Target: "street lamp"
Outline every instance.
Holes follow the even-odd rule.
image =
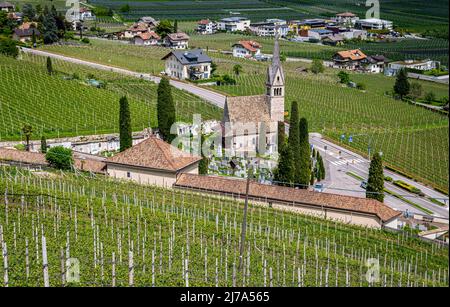
[[[241,236],[240,248],[239,263],[238,270],[242,270],[243,258],[244,249],[244,245],[246,234],[247,217],[248,205],[249,190],[251,177],[252,175],[252,171],[251,162],[247,162],[247,173],[246,192],[245,196],[244,213],[242,225]],[[237,166],[236,162],[232,160],[231,160],[229,165],[233,168],[233,172]]]

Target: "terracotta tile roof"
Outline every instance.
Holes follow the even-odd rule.
[[[189,40],[190,37],[185,33],[181,32],[177,32],[179,33],[172,33],[167,35],[167,38],[172,41]]]
[[[361,50],[357,49],[353,50],[341,51],[337,53],[337,54],[344,59],[357,60],[362,60],[367,58],[367,57]]]
[[[208,19],[203,19],[205,20],[201,20],[197,23],[201,25],[206,25],[210,23],[211,21]]]
[[[154,39],[159,40],[160,38],[160,37],[156,32],[152,31],[148,31],[135,36],[139,37],[144,40]]]
[[[226,121],[233,122],[249,123],[251,122],[255,123],[262,122],[270,123],[270,114],[265,95],[260,95],[256,96],[247,96],[231,97],[227,97],[225,107]]]
[[[134,32],[144,32],[148,30],[148,25],[142,22],[138,22],[140,23],[136,23],[127,29],[127,31]]]
[[[132,166],[155,169],[170,171],[175,172],[195,163],[202,158],[185,153],[169,144],[153,136],[146,140],[112,157],[107,159],[107,163],[113,163]]]
[[[262,47],[258,42],[254,41],[239,41],[239,43],[234,45],[240,45],[246,49],[251,52],[255,52]]]
[[[29,29],[33,27],[37,29],[37,23],[35,22],[25,22],[23,23],[17,28],[25,30]]]
[[[11,161],[44,166],[49,166],[45,158],[45,155],[41,153],[33,152],[22,151],[14,149],[0,148],[0,161]],[[95,160],[87,159],[83,159],[83,163],[81,159],[75,157],[74,160],[74,165],[77,169],[86,171],[90,171],[96,173],[104,173],[104,169],[106,165],[104,162]],[[74,156],[77,154],[74,152]]]
[[[375,215],[384,222],[388,221],[400,215],[401,212],[396,211],[384,204],[373,199],[359,198],[355,197],[316,192],[272,185],[268,185],[251,182],[249,193],[250,197],[285,202],[316,206],[327,208],[345,210],[367,214]],[[175,183],[175,187],[199,189],[222,193],[232,194],[245,194],[246,184],[246,180],[235,179],[213,176],[203,176],[188,174],[181,174]]]
[[[356,15],[350,12],[346,12],[342,13],[336,14],[336,16],[341,17],[356,17]]]

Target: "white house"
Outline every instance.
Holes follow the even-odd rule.
[[[372,30],[392,30],[393,28],[393,22],[391,21],[374,18],[370,18],[372,19],[364,19],[356,20],[355,24],[355,28],[359,29]]]
[[[430,70],[439,68],[441,62],[430,60],[417,61],[413,60],[406,60],[404,61],[398,61],[389,63],[387,68],[385,72],[386,75],[393,76],[397,74],[399,70],[403,69],[404,68],[424,71],[428,71]]]
[[[197,25],[197,32],[200,34],[206,35],[209,34],[213,34],[217,32],[217,25],[215,22],[211,21],[208,19],[203,19],[205,20],[200,20]]]
[[[178,33],[172,33],[167,35],[164,40],[164,45],[167,47],[174,49],[188,49],[189,37],[186,33],[180,32],[176,32]]]
[[[264,22],[252,23],[250,26],[251,31],[255,33],[256,35],[261,36],[275,36],[276,33],[281,36],[285,36],[289,33],[289,28],[286,21],[285,20],[277,19],[268,19]]]
[[[124,34],[124,38],[128,39],[132,39],[136,36],[144,33],[149,31],[149,28],[147,24],[142,22],[140,22],[132,25],[132,26],[125,30]]]
[[[172,51],[161,59],[165,61],[165,73],[171,78],[196,80],[203,79],[209,79],[211,76],[211,67],[212,61],[210,57],[201,49],[195,49],[187,51]]]
[[[368,56],[366,60],[365,67],[365,71],[371,73],[382,73],[384,70],[386,63],[386,58],[382,55],[375,55],[373,56]]]
[[[0,4],[0,11],[10,12],[14,12],[15,10],[15,6],[12,4],[8,2],[3,2],[1,3]]]
[[[253,58],[260,55],[262,46],[258,43],[254,41],[239,41],[239,42],[233,45],[233,55],[234,57],[243,58]]]
[[[152,17],[148,16],[143,16],[145,17],[141,17],[138,21],[138,23],[145,23],[150,30],[156,28],[156,27],[159,23],[159,21],[158,21]]]
[[[245,31],[246,29],[250,28],[250,19],[242,17],[228,17],[230,18],[225,18],[221,19],[218,23],[218,29],[221,30],[229,32],[241,31]]]
[[[350,27],[355,25],[356,21],[359,20],[359,17],[353,13],[349,12],[342,12],[344,13],[340,13],[336,14],[336,22],[339,24]]]
[[[158,44],[160,40],[160,37],[156,32],[152,31],[148,31],[150,32],[145,32],[137,35],[134,37],[133,42],[135,45],[152,46],[156,45]]]
[[[95,20],[96,18],[95,14],[93,13],[91,9],[85,7],[81,7],[79,12],[80,14],[79,16],[80,20]]]

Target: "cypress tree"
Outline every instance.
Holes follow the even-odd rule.
[[[164,140],[168,142],[171,142],[175,136],[170,133],[170,127],[174,124],[176,119],[175,114],[175,108],[170,84],[168,78],[162,78],[158,87],[157,94],[158,94],[157,103],[157,114],[158,124],[159,130]]]
[[[129,104],[127,99],[125,96],[120,99],[119,125],[120,133],[120,150],[121,152],[131,147],[132,147],[132,133],[131,120],[131,116],[129,108]]]
[[[201,153],[202,159],[199,163],[199,174],[204,175],[208,174],[209,160],[209,158],[204,155],[203,150],[203,145],[205,142],[205,138],[203,134],[202,133],[201,140]]]
[[[178,31],[178,22],[176,19],[174,22],[174,33],[177,33]]]
[[[384,179],[383,166],[382,159],[379,153],[375,153],[372,158],[372,160],[369,169],[369,174],[366,191],[366,198],[370,198],[378,200],[383,203],[384,197]]]
[[[325,179],[326,174],[324,165],[322,156],[321,155],[317,153],[318,155],[318,164],[317,168],[318,170],[318,174],[317,179],[320,181]]]
[[[46,137],[43,135],[42,134],[41,141],[41,153],[46,153],[47,151],[47,146]]]
[[[279,122],[278,123],[278,151],[280,151],[283,146],[284,146],[286,141],[285,124],[285,123],[281,121]]]
[[[46,68],[47,66],[47,71],[49,75],[52,75],[53,73],[52,61],[50,57],[47,57]]]
[[[291,152],[292,158],[294,162],[294,175],[293,182],[298,183],[300,178],[298,175],[299,171],[298,166],[298,162],[300,158],[299,135],[299,120],[298,105],[297,101],[293,101],[292,103],[290,116],[288,146]]]
[[[58,30],[54,13],[48,11],[48,7],[42,19],[42,27],[44,43],[47,44],[51,44],[58,41],[59,39],[58,34]]]
[[[283,146],[280,150],[279,158],[278,162],[278,166],[274,173],[274,179],[278,185],[288,186],[294,183],[295,170],[293,157],[291,149],[287,146]]]
[[[296,181],[303,186],[301,187],[306,189],[310,182],[311,174],[311,153],[309,141],[308,124],[306,118],[301,118],[299,122],[299,139],[298,143],[299,153],[298,159],[296,159],[297,167],[297,176]]]
[[[404,97],[409,94],[410,90],[410,84],[408,80],[407,71],[406,69],[402,68],[398,73],[396,79],[396,81],[394,87],[394,92],[403,100]]]

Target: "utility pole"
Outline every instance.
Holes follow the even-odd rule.
[[[242,270],[243,260],[244,247],[245,243],[246,231],[247,221],[248,201],[250,184],[251,176],[251,172],[250,163],[248,163],[246,190],[245,200],[244,207],[244,213],[242,226],[241,235],[240,249],[239,264],[238,271]]]

